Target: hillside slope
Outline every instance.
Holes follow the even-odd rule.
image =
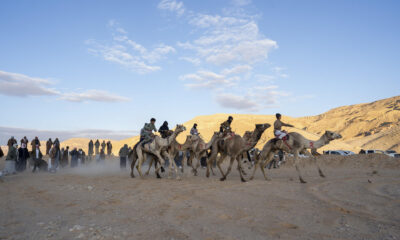
[[[400,96],[398,96],[369,103],[338,107],[320,115],[306,117],[294,118],[287,116],[283,116],[283,121],[292,124],[297,128],[286,128],[286,130],[298,132],[305,137],[313,140],[317,139],[327,130],[339,132],[343,137],[343,139],[334,141],[320,150],[331,149],[340,149],[358,151],[362,148],[367,149],[381,149],[383,150],[392,149],[400,152]],[[213,115],[198,116],[184,124],[188,130],[179,135],[178,141],[182,143],[189,132],[194,123],[198,123],[198,129],[202,137],[207,141],[210,139],[214,131],[218,131],[220,123],[226,120],[229,114],[215,114]],[[246,131],[254,129],[255,124],[262,123],[268,123],[272,125],[275,119],[275,115],[231,114],[234,118],[232,125],[232,129],[238,134],[242,135]],[[117,155],[119,148],[126,144],[132,146],[137,142],[139,137],[135,136],[130,138],[119,141],[112,141],[113,147],[113,153]],[[68,145],[74,147],[82,148],[86,150],[89,139],[72,139],[62,142],[62,146]],[[273,126],[266,130],[257,146],[260,149],[268,139],[273,137]]]

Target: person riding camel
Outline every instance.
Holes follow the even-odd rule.
[[[190,134],[196,136],[200,135],[199,134],[197,127],[197,123],[194,123],[194,124],[191,130],[190,129]]]
[[[231,135],[232,133],[231,126],[230,126],[233,120],[233,118],[234,117],[230,116],[229,115],[228,120],[227,120],[222,123],[221,122],[220,128],[220,132],[223,133],[223,136]]]
[[[158,132],[160,133],[162,138],[166,138],[170,135],[170,131],[168,126],[168,122],[166,121],[164,121],[163,125],[159,128]]]
[[[276,113],[276,117],[277,119],[274,123],[274,133],[275,137],[279,139],[283,139],[286,135],[287,137],[287,132],[282,130],[282,126],[293,127],[294,127],[293,125],[289,124],[287,124],[281,121],[281,115],[280,113]]]
[[[152,141],[154,136],[153,131],[156,132],[157,132],[157,128],[155,126],[156,119],[155,118],[151,118],[150,123],[145,123],[144,127],[141,129],[140,134],[140,143],[141,141],[143,145],[144,144]]]

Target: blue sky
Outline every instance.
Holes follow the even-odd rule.
[[[372,101],[399,95],[400,31],[400,1],[256,1],[246,0],[224,1],[190,1],[170,0],[138,1],[0,1],[0,100],[3,104],[0,126],[59,131],[82,131],[86,129],[103,129],[129,134],[140,129],[151,117],[157,117],[157,127],[166,119],[172,124],[185,122],[198,115],[225,113],[273,114],[277,112],[295,117],[319,114],[334,107]]]

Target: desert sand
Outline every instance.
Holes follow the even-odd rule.
[[[5,176],[0,184],[0,239],[400,239],[400,160],[379,155],[357,155],[352,157],[322,156],[319,160],[327,177],[320,178],[315,168],[306,158],[303,162],[304,176],[308,184],[299,184],[291,159],[278,169],[266,170],[272,181],[265,181],[259,171],[253,181],[241,183],[235,167],[225,183],[219,181],[219,173],[207,180],[203,169],[197,177],[191,175],[186,166],[182,181],[171,179],[156,179],[153,172],[143,179],[130,177],[128,171],[120,171],[117,160],[108,160],[105,166],[91,165],[77,169],[62,169],[57,174],[27,172],[11,176]],[[0,167],[5,163],[3,158]]]

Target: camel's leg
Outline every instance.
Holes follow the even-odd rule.
[[[226,157],[227,156],[223,154],[223,156],[222,154],[218,160],[217,158],[217,166],[219,169],[222,176],[226,176],[225,175],[222,169],[221,165],[224,160]]]
[[[241,158],[244,156],[241,154],[235,157],[236,161],[237,159],[238,165],[238,169],[240,176],[242,182],[246,182],[246,181],[243,176],[244,175],[243,172],[241,164]],[[227,173],[228,175],[228,172]]]
[[[229,174],[232,168],[233,163],[235,160],[235,158],[230,156],[229,155],[230,161],[230,163],[228,168],[225,174],[223,174],[223,177],[219,180],[223,181],[226,180],[227,175]]]
[[[138,159],[138,163],[136,167],[141,178],[143,178],[143,175],[141,170],[143,162],[143,153],[141,149],[137,150]]]
[[[213,161],[211,166],[210,167],[211,172],[214,177],[216,175],[214,171],[212,170],[214,169],[213,165],[215,161]],[[207,161],[207,165],[208,167],[208,163]]]
[[[312,158],[313,163],[316,165],[318,172],[320,176],[320,177],[324,178],[326,177],[322,171],[317,161],[317,160],[316,156],[312,155],[307,149],[305,152],[305,154],[311,158]]]
[[[184,151],[182,155],[181,168],[181,172],[184,173],[184,168],[185,162],[189,161],[187,159],[187,157]]]
[[[216,159],[218,153],[213,152],[212,151],[210,156],[207,160],[207,166],[206,177],[208,178],[210,174],[210,168],[212,169],[212,165]],[[214,176],[214,172],[212,171],[213,173]]]
[[[266,159],[260,166],[260,168],[264,176],[265,180],[269,181],[271,179],[266,175],[265,170],[265,166],[267,166],[274,158],[274,156],[275,152],[269,152],[267,155]]]
[[[303,179],[299,166],[299,150],[295,150],[294,153],[294,161],[295,167],[299,177],[300,182],[302,183],[306,183],[307,182]]]
[[[262,159],[256,159],[254,165],[254,167],[252,175],[249,179],[249,180],[253,180],[255,175],[255,173],[259,164],[261,165],[262,161]]]
[[[135,156],[132,157],[131,166],[131,177],[134,178],[135,177],[134,174],[134,170],[137,159],[137,157]],[[133,155],[135,154],[134,152]]]
[[[196,176],[198,171],[196,170],[200,167],[201,157],[199,154],[194,154],[194,158],[196,159],[196,166],[195,170]]]
[[[145,175],[149,175],[150,170],[154,160],[152,156],[149,157],[151,157],[150,160],[148,169],[145,174]],[[148,158],[147,156],[145,161],[144,159],[144,163]]]
[[[171,157],[169,153],[165,151],[162,153],[163,159],[168,159],[169,163],[168,170],[168,178],[171,178],[172,174],[172,168],[175,168],[176,171],[176,168],[174,159],[171,159]]]
[[[178,180],[182,179],[181,178],[178,172],[178,166],[176,165],[175,158],[174,158],[170,156],[172,155],[168,154],[171,164],[170,162],[170,167],[173,163],[173,167],[175,171],[177,181]],[[170,168],[171,170],[171,167]]]
[[[159,176],[159,171],[162,167],[163,166],[165,165],[165,161],[161,156],[159,152],[155,152],[154,155],[156,155],[156,156],[159,161],[160,165],[156,167],[155,171],[157,176],[157,178],[161,178],[160,174]],[[155,161],[157,161],[156,159]]]
[[[197,176],[197,167],[194,166],[195,153],[191,151],[190,154],[189,160],[188,161],[190,162],[192,169],[192,173],[193,171],[194,176]]]

